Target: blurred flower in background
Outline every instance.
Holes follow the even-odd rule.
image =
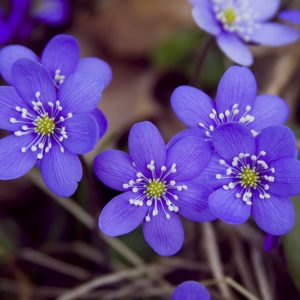
[[[40,23],[49,26],[56,26],[61,25],[68,20],[70,8],[68,0],[12,0],[6,2],[5,5],[0,6],[0,45],[3,45],[15,40],[26,40],[37,23]]]
[[[175,290],[171,298],[171,300],[209,300],[211,299],[210,295],[208,291],[204,286],[199,283],[195,281],[187,281],[185,282],[180,284]]]

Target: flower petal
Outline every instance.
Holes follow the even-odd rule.
[[[137,171],[133,166],[132,160],[128,154],[118,150],[109,150],[99,154],[94,161],[94,171],[99,180],[108,186],[114,189],[121,191],[125,191],[128,189],[123,187],[123,184],[127,183],[131,180],[135,180]]]
[[[217,21],[216,17],[213,11],[212,5],[207,0],[204,0],[197,2],[193,8],[192,13],[194,19],[198,26],[205,31],[213,35],[217,35],[221,32],[221,28]]]
[[[30,135],[26,135],[19,137],[13,136],[15,135],[11,135],[0,140],[0,180],[6,180],[18,178],[22,176],[28,172],[35,164],[36,160],[36,156],[33,152],[29,151],[25,152],[26,153],[21,152],[21,148],[29,145],[34,138]]]
[[[0,108],[1,106],[0,113],[0,128],[6,130],[10,131],[14,131],[18,130],[21,126],[17,123],[14,123],[14,124],[10,122],[10,118],[14,118],[18,119],[21,118],[20,112],[17,112],[15,108],[18,104],[18,106],[26,107],[26,105],[17,93],[14,87],[8,86],[0,86]]]
[[[186,137],[194,136],[195,137],[206,138],[206,135],[205,135],[203,130],[199,128],[188,128],[190,129],[186,129],[179,132],[171,138],[167,145],[167,150],[173,146],[176,143]]]
[[[68,138],[64,140],[63,145],[67,147],[69,151],[79,154],[83,154],[91,151],[95,146],[98,140],[99,133],[98,132],[98,126],[94,117],[90,114],[77,114],[70,119],[65,122],[66,131],[68,136]]]
[[[54,78],[56,70],[60,70],[60,75],[66,76],[74,72],[76,68],[79,61],[80,55],[80,50],[79,45],[76,39],[69,35],[59,34],[54,37],[49,41],[44,50],[42,54],[41,60],[43,64],[48,70],[53,78]]]
[[[187,282],[182,283],[178,286],[176,288],[172,296],[171,300],[209,300],[211,299],[210,295],[208,291],[204,286],[197,282],[193,281],[185,281]]]
[[[263,21],[270,19],[275,16],[280,6],[281,2],[280,0],[267,0],[263,1],[259,0],[251,0],[251,7],[255,13],[254,15],[256,20]]]
[[[233,34],[223,32],[219,35],[218,35],[216,39],[217,43],[220,48],[230,59],[239,64],[245,66],[249,66],[253,64],[253,56],[247,45],[244,44],[238,37]]]
[[[138,227],[142,222],[145,217],[148,210],[148,207],[145,205],[141,207],[130,204],[129,201],[131,199],[135,199],[137,195],[132,192],[126,192],[119,195],[112,199],[103,209],[100,215],[99,220],[99,224],[100,230],[104,233],[109,236],[114,237],[129,233]]]
[[[251,37],[251,41],[262,45],[269,46],[280,46],[289,44],[293,43],[299,39],[300,35],[299,31],[288,26],[276,23],[262,23],[253,33]]]
[[[294,209],[292,201],[286,197],[282,198],[277,197],[272,194],[271,198],[262,200],[258,197],[253,197],[253,206],[252,210],[254,219],[257,225],[264,231],[270,234],[275,235],[282,235],[287,233],[292,227],[294,223]]]
[[[23,46],[19,45],[11,45],[4,47],[0,52],[0,73],[7,83],[12,84],[12,66],[18,59],[25,58],[31,59],[37,61],[38,61],[38,59],[35,53],[31,50]]]
[[[128,146],[130,155],[139,170],[141,170],[144,175],[151,173],[147,168],[147,165],[153,160],[156,167],[160,169],[160,167],[165,165],[166,157],[166,147],[163,138],[158,130],[155,125],[148,121],[137,123],[131,128],[128,141]]]
[[[12,78],[13,84],[24,101],[26,101],[30,107],[32,106],[31,101],[37,101],[36,93],[40,91],[40,100],[44,103],[48,103],[48,101],[52,101],[52,102],[56,100],[56,94],[55,87],[51,78],[49,74],[45,68],[39,63],[35,61],[31,60],[27,58],[24,58],[17,61],[13,64],[12,71]]]
[[[285,159],[280,159],[274,162],[270,166],[275,168],[275,175],[274,173],[275,180],[270,189],[270,193],[283,197],[295,196],[300,194],[300,161],[293,158],[283,158]]]
[[[262,95],[257,97],[255,101],[252,109],[250,112],[251,115],[255,117],[254,122],[250,123],[248,127],[257,131],[261,131],[264,128],[274,125],[280,125],[287,121],[289,112],[289,109],[287,104],[284,100],[277,96],[269,95]]]
[[[108,87],[107,86],[110,82],[112,78],[112,71],[109,65],[104,61],[100,59],[93,57],[88,57],[86,58],[80,59],[79,63],[76,70],[77,72],[92,73],[99,77],[99,81],[103,82],[104,88]]]
[[[151,217],[151,220],[148,222],[144,222],[143,229],[144,237],[146,241],[154,251],[158,254],[162,256],[168,256],[173,255],[178,252],[181,248],[183,244],[184,238],[184,232],[182,224],[179,217],[176,213],[170,213],[170,219],[167,219],[163,211],[164,210],[160,210],[157,216]]]
[[[267,153],[266,158],[269,161],[274,161],[283,158],[289,158],[296,157],[297,150],[296,143],[296,139],[294,133],[287,127],[278,125],[280,126],[272,126],[265,129],[260,133],[256,140],[257,148],[257,152],[264,151]]]
[[[216,151],[218,155],[219,155],[226,160],[231,162],[232,158],[239,155],[241,153],[246,153],[255,154],[255,140],[252,135],[250,131],[244,126],[239,124],[233,123],[228,123],[218,127],[215,131],[213,135],[213,143]]]
[[[251,211],[251,206],[246,204],[245,202],[240,199],[237,199],[235,195],[238,191],[235,189],[229,190],[225,190],[221,188],[212,193],[209,198],[209,207],[212,213],[225,222],[232,224],[240,224],[245,222],[250,217]]]
[[[62,154],[59,147],[56,143],[54,143],[49,153],[45,154],[43,158],[40,162],[41,171],[43,179],[47,187],[55,194],[62,197],[68,197],[72,195],[76,191],[78,184],[82,177],[82,168],[81,163],[77,155],[72,153],[67,150]]]
[[[95,119],[98,127],[98,139],[102,138],[106,131],[108,126],[108,123],[106,118],[102,111],[100,109],[96,108],[91,113]]]
[[[279,17],[281,20],[297,24],[300,24],[300,10],[287,10],[279,13]]]
[[[75,113],[84,112],[90,112],[94,110],[97,106],[101,98],[102,93],[103,89],[103,83],[100,82],[97,77],[92,74],[80,72],[76,72],[69,75],[59,89],[58,94],[58,98],[61,102],[63,109],[69,112]]]
[[[217,109],[219,113],[223,112],[223,113],[227,110],[231,110],[234,104],[238,104],[238,110],[243,114],[246,106],[252,107],[256,97],[257,91],[257,86],[255,78],[253,74],[250,69],[243,67],[233,66],[228,69],[220,80],[217,92],[216,99],[216,103]]]
[[[206,94],[200,90],[193,87],[187,86],[181,86],[176,88],[171,97],[171,104],[174,111],[178,118],[189,127],[199,127],[199,122],[200,122],[206,125],[211,123],[211,118],[210,120],[209,115],[214,107],[212,99]]]
[[[208,144],[202,138],[197,137],[189,136],[191,137],[186,137],[179,141],[167,150],[167,158],[166,163],[167,169],[171,168],[173,164],[176,164],[176,172],[170,175],[174,180],[178,181],[189,180],[193,179],[201,173],[208,164],[210,160],[211,156],[211,150]]]
[[[183,182],[185,183],[180,182],[179,185],[185,184],[189,188],[178,193],[179,200],[177,202],[173,203],[179,207],[179,213],[186,218],[192,221],[199,222],[205,222],[215,220],[216,218],[210,211],[208,204],[208,196],[212,193],[212,189],[209,188],[203,185],[199,185],[195,183],[189,182]]]

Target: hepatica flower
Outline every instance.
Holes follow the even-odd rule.
[[[294,210],[292,202],[289,198],[300,193],[300,163],[296,158],[296,143],[294,135],[286,126],[272,126],[263,130],[258,137],[254,138],[246,128],[238,124],[225,124],[217,129],[214,138],[214,146],[217,153],[205,172],[210,175],[210,181],[215,181],[215,191],[209,196],[209,207],[216,216],[226,222],[233,224],[244,223],[252,214],[255,221],[260,228],[267,233],[274,235],[282,235],[286,233],[292,228],[294,221]]]
[[[283,100],[276,96],[268,95],[257,96],[257,83],[251,71],[247,68],[243,67],[233,66],[227,70],[221,79],[218,88],[215,102],[205,93],[193,87],[187,86],[179,86],[173,93],[171,97],[171,104],[175,113],[181,121],[191,128],[180,133],[180,137],[187,135],[197,135],[202,136],[207,140],[212,140],[216,129],[220,126],[227,123],[238,123],[248,128],[255,137],[262,129],[272,125],[282,124],[287,120],[288,114],[288,106]]]
[[[88,78],[92,77],[105,87],[108,85],[112,77],[112,71],[108,64],[103,60],[93,57],[89,57],[80,59],[80,48],[76,39],[69,35],[60,34],[52,38],[46,46],[41,56],[40,60],[35,53],[26,47],[19,45],[10,45],[3,48],[0,52],[0,72],[2,76],[9,84],[13,84],[12,71],[13,64],[18,60],[22,58],[27,58],[41,63],[50,74],[57,89],[59,89],[69,75],[75,73],[81,73],[83,77],[86,73]],[[97,107],[98,102],[97,102],[93,111],[93,114],[97,121],[99,128],[99,138],[105,133],[107,126],[107,122],[105,116]],[[82,99],[83,103],[86,99]]]
[[[296,24],[300,24],[300,10],[285,10],[287,11],[282,11],[279,15],[279,17],[281,20]]]
[[[209,162],[211,154],[209,146],[204,141],[197,137],[187,137],[169,147],[166,146],[157,128],[151,122],[142,122],[133,126],[130,132],[128,142],[129,154],[116,150],[110,150],[102,153],[97,156],[94,163],[94,171],[98,178],[109,187],[124,192],[110,201],[104,208],[99,218],[100,229],[107,235],[113,237],[129,233],[143,223],[143,231],[145,239],[152,248],[160,255],[173,255],[182,247],[184,236],[183,228],[179,218],[179,214],[193,221],[209,221],[215,218],[208,210],[207,200],[211,190],[204,186],[192,183],[191,180],[197,176]]]
[[[185,282],[180,284],[175,290],[172,296],[171,300],[209,300],[211,299],[210,295],[208,291],[204,286],[199,283],[195,281],[187,281]]]
[[[198,26],[215,37],[218,45],[223,52],[231,59],[239,64],[248,66],[253,63],[253,57],[247,45],[248,43],[270,46],[279,46],[289,44],[295,42],[299,37],[299,32],[284,25],[270,21],[276,14],[280,5],[280,0],[268,0],[264,1],[260,0],[191,0],[193,7],[192,14]]]
[[[5,180],[17,178],[25,174],[36,164],[40,167],[43,179],[48,188],[58,195],[66,197],[74,193],[82,176],[82,169],[78,154],[83,154],[92,150],[98,139],[98,126],[92,113],[99,100],[103,85],[96,78],[85,73],[74,73],[68,76],[57,91],[49,73],[41,64],[25,57],[15,62],[11,71],[11,81],[13,86],[0,86],[0,128],[12,132],[12,134],[0,140],[0,179]]]

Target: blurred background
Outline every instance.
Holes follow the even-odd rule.
[[[97,218],[101,209],[116,193],[98,182],[92,173],[92,163],[95,155],[106,149],[115,148],[126,150],[128,130],[136,121],[152,120],[160,129],[166,140],[184,127],[176,118],[170,107],[170,95],[178,85],[193,84],[213,97],[222,74],[232,64],[213,44],[209,51],[200,75],[195,73],[198,54],[208,37],[195,24],[191,15],[191,7],[187,0],[75,0],[71,1],[37,0],[30,1],[12,0],[0,0],[0,46],[15,43],[22,44],[40,54],[50,38],[59,33],[67,33],[77,38],[80,44],[82,57],[95,56],[109,62],[113,72],[113,80],[105,91],[100,105],[109,122],[108,130],[93,152],[85,156],[84,178],[72,199],[60,199],[45,189],[36,170],[18,180],[0,181],[0,299],[99,299],[103,300],[124,299],[169,299],[174,287],[185,280],[196,280],[206,284],[214,299],[235,300],[239,299],[300,300],[300,199],[295,199],[296,223],[292,231],[274,243],[274,248],[268,252],[264,251],[265,236],[251,221],[237,227],[218,222],[207,224],[184,223],[186,235],[184,247],[175,257],[160,257],[153,252],[144,241],[141,229],[118,239],[108,239],[98,231]],[[291,111],[289,125],[300,140],[300,42],[291,46],[277,48],[253,47],[256,62],[252,68],[258,81],[259,93],[269,93],[279,95],[287,101]],[[283,7],[292,7],[300,9],[300,0],[283,1]]]

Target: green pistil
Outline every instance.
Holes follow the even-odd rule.
[[[254,170],[250,168],[247,168],[242,171],[241,176],[242,185],[246,187],[256,187],[258,183],[259,178],[258,175],[255,170]]]
[[[226,24],[231,25],[235,22],[236,18],[236,13],[234,9],[232,8],[228,8],[223,11]]]
[[[158,199],[165,193],[166,189],[165,184],[157,179],[152,181],[148,184],[146,191],[146,193],[149,198],[153,198]]]
[[[54,132],[55,126],[53,119],[49,118],[49,116],[48,115],[44,115],[43,117],[37,119],[36,122],[36,132],[40,133],[41,134],[46,135],[50,134]]]

